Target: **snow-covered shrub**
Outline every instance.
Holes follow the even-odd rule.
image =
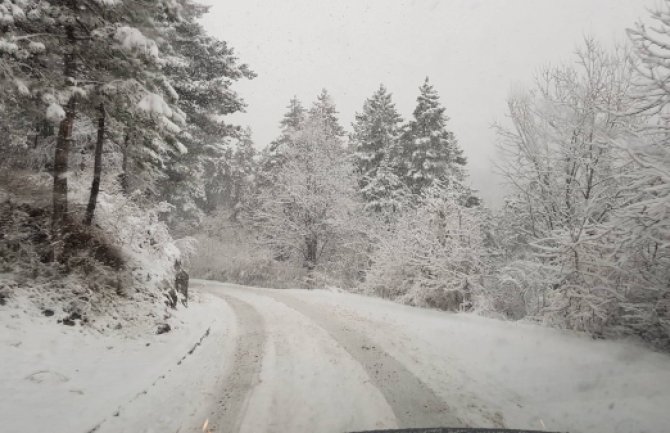
[[[4,276],[4,284],[13,287],[11,293],[17,290],[30,291],[39,288],[38,303],[53,310],[55,304],[59,304],[65,313],[74,313],[85,319],[88,314],[102,311],[109,307],[108,300],[118,295],[131,275],[125,270],[125,259],[120,251],[101,231],[73,222],[68,226],[68,235],[60,240],[60,245],[54,243],[51,234],[49,209],[27,203],[15,203],[13,195],[0,203],[0,268]],[[57,262],[53,260],[54,248],[61,248],[64,252]]]
[[[409,207],[389,226],[383,226],[376,234],[376,247],[371,259],[372,265],[366,276],[365,289],[379,296],[395,299],[412,304],[450,310],[472,307],[473,294],[481,291],[482,244],[479,210],[461,205],[460,194],[455,186],[433,185],[416,207]]]
[[[113,193],[102,193],[95,226],[81,224],[82,206],[77,198],[78,184],[81,178],[73,174],[73,201],[66,231],[56,242],[53,237],[50,217],[49,180],[41,182],[38,174],[25,170],[10,173],[0,181],[0,268],[6,285],[30,294],[31,298],[43,308],[60,309],[62,313],[88,320],[100,316],[118,316],[131,317],[134,303],[143,302],[148,313],[158,320],[164,315],[160,312],[174,287],[175,263],[181,255],[165,226],[158,218],[159,209],[138,204],[136,199]]]
[[[201,228],[201,232],[193,235],[198,245],[190,264],[190,272],[193,277],[209,279],[240,284],[284,288],[291,288],[300,287],[306,272],[300,265],[288,260],[277,260],[273,251],[258,243],[254,232],[243,225],[230,219],[230,211],[221,210],[213,215],[206,217]]]
[[[104,231],[113,234],[114,244],[120,248],[130,265],[138,271],[137,278],[153,289],[165,289],[171,287],[174,280],[175,264],[181,257],[181,253],[169,232],[166,224],[160,220],[159,214],[167,210],[169,205],[160,202],[157,206],[145,205],[140,207],[134,199],[122,195],[101,193],[97,225]]]
[[[546,295],[552,286],[553,275],[535,261],[516,260],[496,270],[496,274],[486,286],[486,293],[491,302],[492,308],[510,319],[520,319],[524,317],[532,317],[538,315],[546,303]]]

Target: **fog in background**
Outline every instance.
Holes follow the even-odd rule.
[[[258,76],[255,80],[239,82],[236,87],[248,104],[247,113],[230,116],[229,121],[251,126],[256,146],[263,148],[279,134],[278,124],[291,97],[295,95],[308,107],[322,88],[327,88],[337,104],[342,125],[349,131],[356,112],[361,110],[364,101],[383,83],[392,91],[397,107],[406,119],[411,116],[420,85],[427,74],[440,94],[450,120],[449,125],[456,135],[468,158],[471,182],[489,206],[499,206],[502,196],[501,177],[494,173],[495,135],[491,128],[493,121],[505,122],[506,99],[512,87],[529,85],[534,73],[543,66],[574,60],[573,54],[585,35],[592,35],[607,45],[625,41],[625,29],[640,18],[648,15],[647,9],[657,4],[655,0],[375,0],[349,0],[327,1],[301,0],[268,1],[256,0],[209,1],[213,8],[203,22],[208,31],[230,43],[243,61],[249,63]]]

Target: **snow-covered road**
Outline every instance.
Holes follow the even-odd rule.
[[[101,333],[85,326],[72,327],[55,324],[55,317],[46,317],[25,298],[0,309],[0,432],[45,431],[56,433],[115,433],[202,432],[213,432],[274,433],[330,433],[384,428],[446,426],[499,427],[581,433],[622,433],[665,432],[670,424],[670,357],[628,341],[597,341],[588,337],[526,323],[498,321],[471,314],[456,314],[410,307],[370,297],[319,290],[270,290],[197,280],[193,282],[193,301],[187,309],[171,310],[172,332],[153,336],[155,328],[141,329],[128,323],[119,331]],[[146,305],[136,305],[138,316]]]
[[[235,311],[240,331],[229,385],[230,391],[221,410],[213,412],[209,423],[215,431],[232,432],[288,431],[297,432],[329,432],[401,426],[463,426],[444,402],[423,382],[344,317],[301,300],[284,292],[216,285],[206,283],[199,286],[212,294],[223,297]]]
[[[235,358],[230,366],[230,377],[224,379],[225,399],[210,411],[209,425],[215,432],[338,432],[379,428],[447,426],[498,427],[593,433],[663,432],[670,423],[670,358],[628,342],[607,342],[528,324],[505,322],[464,314],[452,314],[409,307],[373,298],[324,291],[268,290],[196,280],[194,288],[224,299],[234,311],[238,328]]]

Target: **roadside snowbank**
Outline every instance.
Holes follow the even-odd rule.
[[[155,328],[131,329],[101,333],[88,326],[66,326],[55,323],[54,317],[44,317],[29,298],[15,298],[5,306],[0,306],[0,381],[0,417],[3,431],[16,432],[29,430],[65,433],[96,431],[103,432],[120,432],[181,431],[192,431],[204,423],[211,400],[211,395],[226,367],[224,360],[230,358],[229,336],[235,332],[235,319],[226,303],[211,296],[204,295],[189,304],[189,308],[176,310],[168,321],[172,328],[170,333],[155,335]],[[138,316],[144,313],[138,305],[136,312]]]

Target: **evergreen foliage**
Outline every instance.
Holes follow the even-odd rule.
[[[421,194],[430,186],[436,182],[442,182],[451,178],[461,182],[465,179],[464,168],[466,161],[453,133],[446,128],[448,119],[445,114],[445,108],[441,106],[437,92],[427,78],[419,89],[420,93],[417,99],[417,105],[413,113],[413,118],[406,126],[401,140],[402,146],[402,178],[407,185],[414,194]]]
[[[400,203],[404,187],[397,175],[398,151],[400,132],[401,117],[397,111],[391,97],[384,86],[380,85],[379,89],[370,98],[365,101],[362,112],[356,114],[356,120],[353,126],[354,132],[350,138],[355,151],[354,156],[361,192],[368,208],[376,211],[397,209]]]

